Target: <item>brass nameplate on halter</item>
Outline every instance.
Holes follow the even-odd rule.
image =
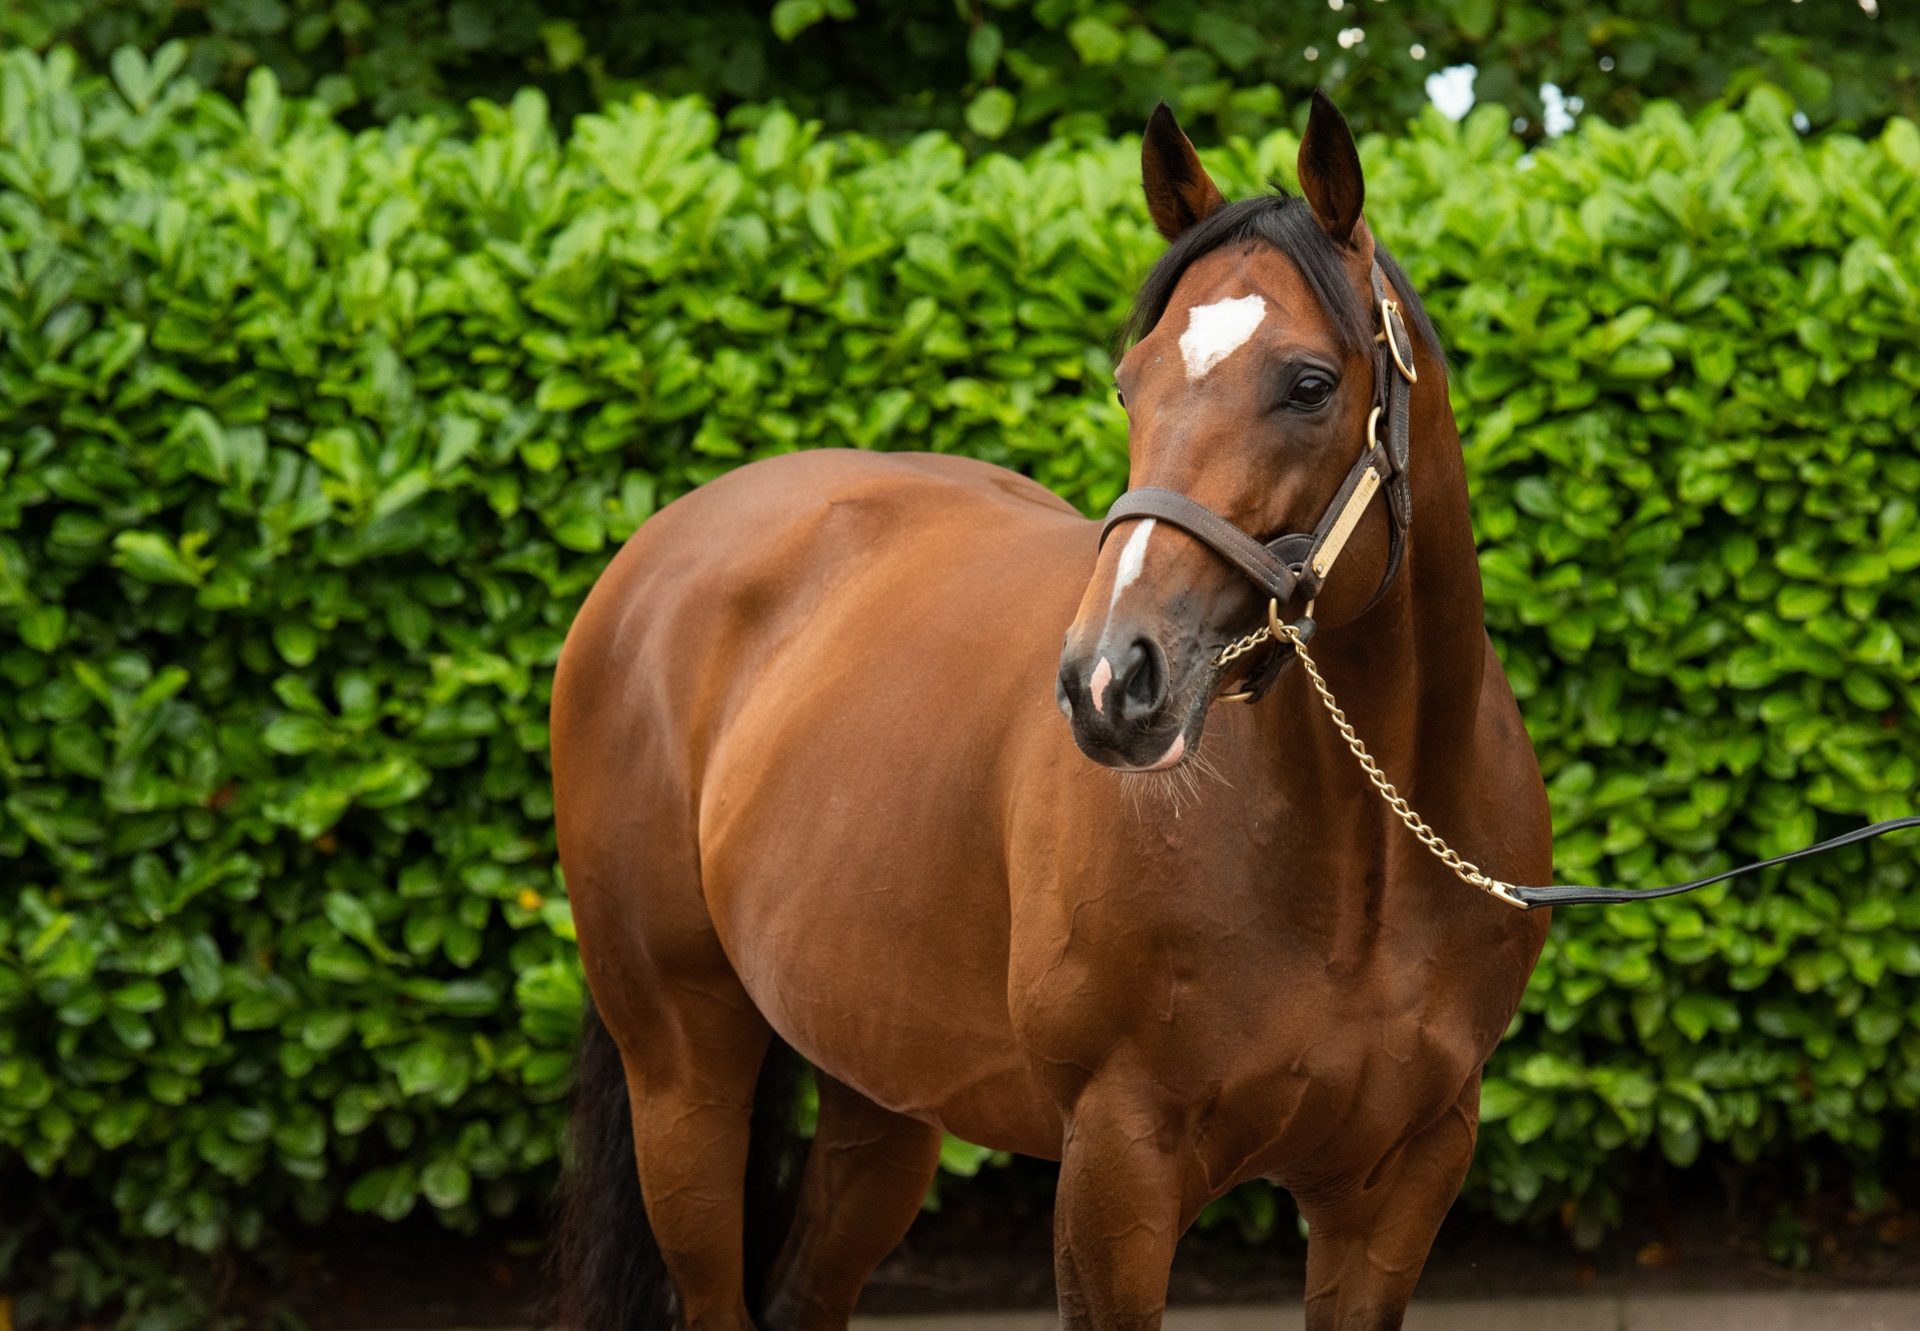
[[[1376,468],[1368,466],[1362,474],[1355,488],[1329,532],[1323,546],[1314,554],[1311,564],[1312,570],[1316,577],[1324,580],[1358,524],[1368,504],[1377,492],[1383,480]]]

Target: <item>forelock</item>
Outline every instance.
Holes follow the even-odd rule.
[[[1294,264],[1329,318],[1344,349],[1361,353],[1371,349],[1375,322],[1369,301],[1353,284],[1342,253],[1316,221],[1305,201],[1281,191],[1221,207],[1180,235],[1153,266],[1134,301],[1122,337],[1128,345],[1149,334],[1163,316],[1182,277],[1195,262],[1216,251],[1233,245],[1267,245]],[[1380,264],[1400,296],[1414,333],[1439,353],[1439,342],[1421,302],[1390,255],[1378,249]]]

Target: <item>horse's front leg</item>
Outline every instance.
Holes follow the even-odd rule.
[[[1177,1242],[1197,1210],[1182,1172],[1194,1157],[1179,1150],[1186,1135],[1177,1129],[1181,1115],[1154,1104],[1133,1086],[1105,1085],[1097,1078],[1077,1099],[1067,1118],[1055,1215],[1055,1256],[1061,1318],[1067,1331],[1156,1331],[1164,1313],[1170,1267]]]
[[[1477,1125],[1479,1089],[1477,1077],[1458,1102],[1434,1123],[1405,1141],[1364,1176],[1295,1193],[1309,1228],[1306,1302],[1308,1331],[1389,1331],[1400,1326],[1441,1222],[1457,1196],[1472,1159]]]

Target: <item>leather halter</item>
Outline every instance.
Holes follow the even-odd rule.
[[[1401,565],[1412,514],[1409,472],[1411,387],[1417,380],[1413,344],[1377,261],[1371,268],[1370,283],[1380,325],[1374,344],[1372,402],[1364,448],[1311,531],[1287,533],[1262,541],[1183,493],[1159,487],[1141,487],[1124,492],[1109,509],[1101,533],[1101,543],[1119,523],[1144,518],[1163,520],[1187,532],[1248,577],[1277,608],[1302,595],[1311,606],[1377,490],[1385,489],[1389,522],[1388,563],[1381,582],[1366,605],[1370,609],[1392,584]],[[1257,702],[1293,657],[1292,647],[1277,641],[1265,660],[1250,673],[1234,700]],[[1384,442],[1378,432],[1383,418],[1387,428]]]

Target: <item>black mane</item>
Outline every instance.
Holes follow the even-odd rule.
[[[1347,350],[1369,350],[1375,333],[1375,315],[1349,277],[1339,250],[1319,226],[1304,199],[1280,192],[1225,205],[1182,233],[1152,268],[1135,299],[1122,338],[1128,345],[1149,333],[1163,314],[1177,284],[1189,266],[1207,254],[1231,244],[1267,244],[1279,251],[1298,268],[1324,309],[1329,313]],[[1440,354],[1440,340],[1421,301],[1397,261],[1376,240],[1376,256],[1382,270],[1402,301],[1403,311],[1416,336]]]

